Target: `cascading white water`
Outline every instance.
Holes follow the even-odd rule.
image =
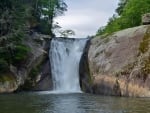
[[[50,49],[49,56],[50,60],[52,77],[53,83],[53,89],[55,92],[62,93],[79,92],[81,92],[79,82],[79,65],[80,59],[84,49],[85,45],[87,41],[87,39],[79,39],[61,38],[53,38],[50,44]]]

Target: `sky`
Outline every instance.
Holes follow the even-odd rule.
[[[67,30],[65,29],[70,29],[74,31],[76,35],[73,37],[80,38],[85,38],[88,36],[95,35],[97,30],[102,26],[105,26],[107,23],[109,18],[115,13],[115,8],[116,10],[117,6],[119,0],[65,0],[65,2],[68,6],[68,11],[62,16],[57,17],[55,18],[55,22],[58,22],[62,29]]]

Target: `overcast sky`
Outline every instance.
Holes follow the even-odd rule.
[[[119,0],[65,0],[68,6],[68,10],[65,14],[64,16],[60,16],[55,19],[63,29],[70,29],[74,30],[76,34],[75,37],[79,38],[83,38],[88,36],[89,35],[94,35],[100,26],[102,26],[106,25],[109,18],[110,17],[114,14],[116,8]]]

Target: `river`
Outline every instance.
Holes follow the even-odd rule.
[[[1,94],[0,97],[0,113],[150,113],[150,98],[134,98],[116,97],[103,96],[88,94],[81,93],[79,94],[51,94],[48,92],[39,92],[33,93],[35,92],[31,92],[29,93],[25,93],[5,94]]]

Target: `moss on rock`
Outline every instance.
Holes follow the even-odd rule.
[[[3,83],[8,81],[8,82],[12,81],[16,81],[15,77],[10,73],[2,73],[4,74],[0,74],[0,82]]]
[[[141,53],[143,53],[147,52],[149,48],[150,36],[150,27],[149,27],[146,32],[144,36],[143,40],[140,44],[140,45],[139,49]]]

